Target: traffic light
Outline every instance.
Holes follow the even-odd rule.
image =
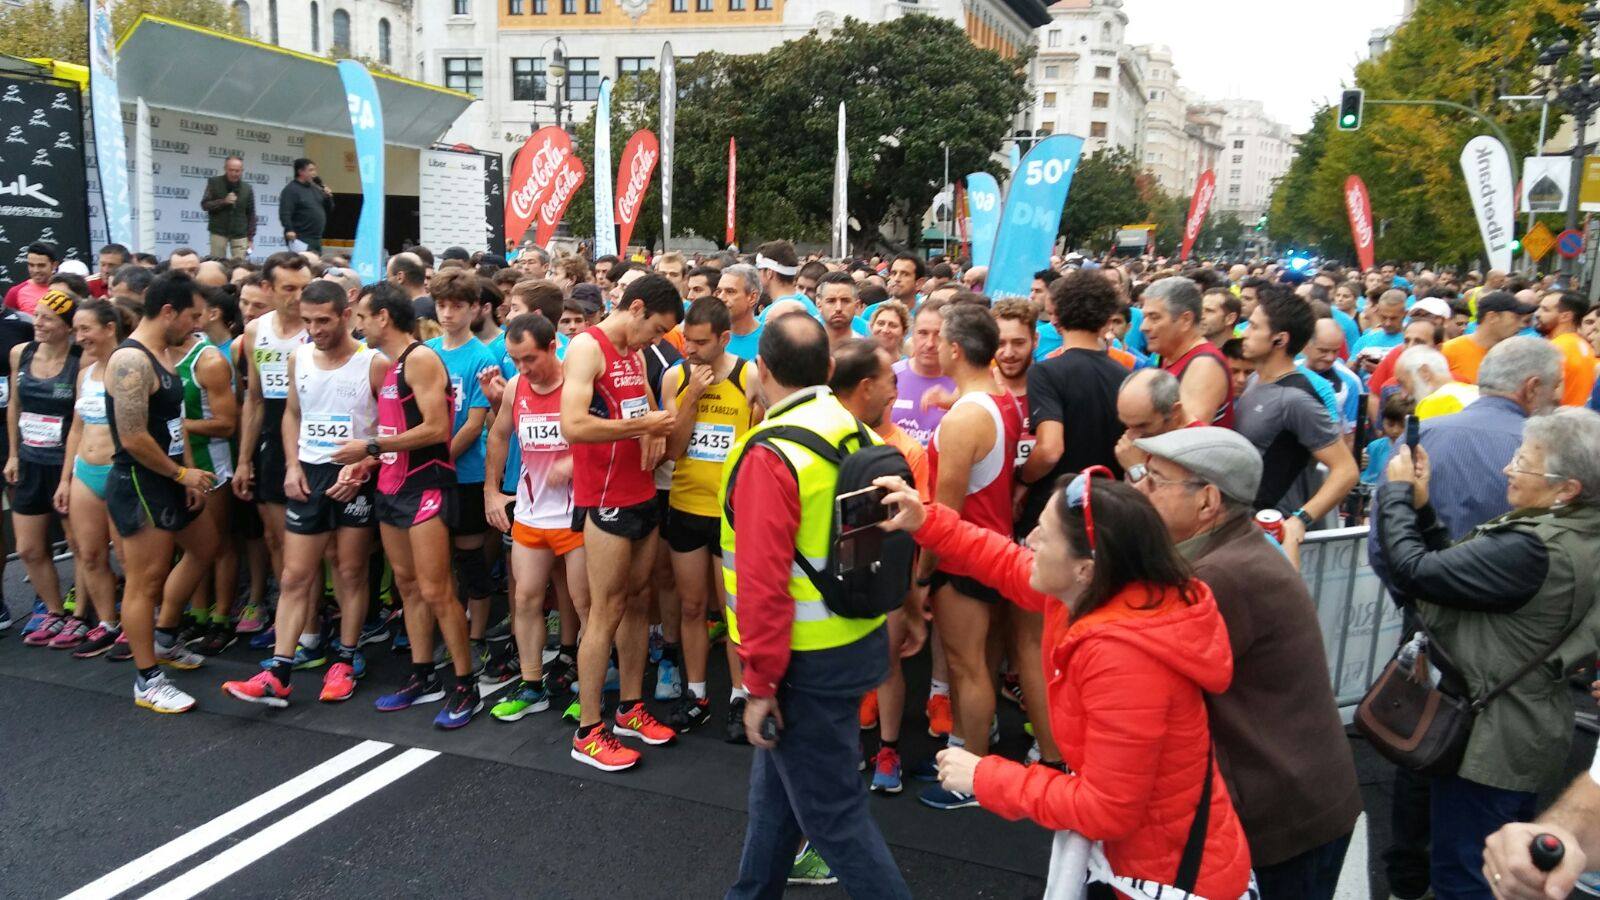
[[[1259,218],[1255,226],[1254,231],[1259,233],[1265,230],[1268,222],[1268,215],[1261,215]]]
[[[1342,131],[1355,131],[1360,127],[1364,101],[1364,91],[1360,89],[1350,89],[1342,92],[1338,113],[1337,124],[1338,129]]]

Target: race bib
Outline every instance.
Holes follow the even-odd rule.
[[[635,398],[624,399],[620,402],[621,418],[625,420],[645,416],[649,411],[648,398],[643,396]]]
[[[465,401],[464,385],[463,379],[457,376],[451,376],[450,380],[451,384],[452,419],[458,416],[464,407]]]
[[[287,371],[288,366],[287,354],[281,351],[257,350],[255,354],[257,369],[262,385],[262,394],[265,399],[287,399],[289,386]]]
[[[308,446],[319,449],[328,450],[336,449],[342,443],[353,439],[353,417],[347,414],[317,413],[307,413],[301,420],[301,434]]]
[[[182,416],[169,419],[166,424],[169,435],[169,443],[167,449],[167,456],[172,457],[182,456],[184,437]]]
[[[537,451],[546,452],[565,450],[569,447],[561,432],[558,414],[534,414],[529,413],[520,415],[518,422],[518,430],[519,440],[522,450],[529,452]]]
[[[697,422],[691,435],[686,457],[692,460],[716,463],[724,463],[731,449],[734,438],[734,426],[730,424],[718,424]]]
[[[398,435],[398,431],[394,426],[377,425],[377,435],[379,438]],[[385,465],[394,465],[397,461],[398,457],[396,452],[386,452],[379,455],[380,464]]]
[[[1026,437],[1018,440],[1015,462],[1015,467],[1021,467],[1026,463],[1032,452],[1036,443],[1036,439],[1032,437]]]
[[[22,412],[19,417],[19,433],[23,445],[35,448],[53,449],[63,446],[63,418],[58,416],[50,416],[29,412]]]

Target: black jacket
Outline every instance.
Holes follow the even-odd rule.
[[[1397,594],[1408,601],[1418,599],[1459,610],[1502,613],[1516,611],[1537,595],[1547,580],[1550,556],[1544,542],[1530,531],[1519,529],[1484,530],[1452,547],[1446,527],[1437,520],[1430,505],[1416,510],[1412,504],[1413,490],[1408,483],[1383,484],[1378,495],[1378,526],[1387,572],[1380,573]]]
[[[324,233],[328,217],[334,206],[333,198],[324,195],[322,187],[314,183],[303,183],[297,180],[291,180],[280,193],[279,218],[285,232],[294,232],[299,240],[310,243],[319,242]]]

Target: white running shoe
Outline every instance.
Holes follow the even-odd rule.
[[[192,709],[196,702],[194,698],[169,681],[164,674],[159,674],[146,682],[141,690],[136,677],[134,696],[136,705],[159,713],[168,714],[183,713]]]
[[[164,648],[157,642],[154,648],[154,653],[159,664],[180,670],[192,670],[201,667],[205,661],[205,657],[187,648],[180,643],[175,643],[170,647]]]

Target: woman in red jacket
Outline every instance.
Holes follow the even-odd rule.
[[[996,755],[980,757],[954,747],[938,754],[941,781],[947,790],[975,794],[981,806],[1009,819],[1027,818],[1049,829],[1073,831],[1102,844],[1110,872],[1100,876],[1124,896],[1156,895],[1160,886],[1176,887],[1213,900],[1231,900],[1246,894],[1251,882],[1248,847],[1213,754],[1203,694],[1224,692],[1232,678],[1232,654],[1223,620],[1207,585],[1191,577],[1156,511],[1141,493],[1094,466],[1055,493],[1025,547],[960,520],[959,514],[939,504],[925,505],[916,491],[897,478],[879,479],[897,513],[884,527],[912,532],[917,542],[940,556],[942,566],[994,587],[1016,606],[1045,615],[1042,655],[1047,677],[1051,727],[1069,770],[1021,765]]]

